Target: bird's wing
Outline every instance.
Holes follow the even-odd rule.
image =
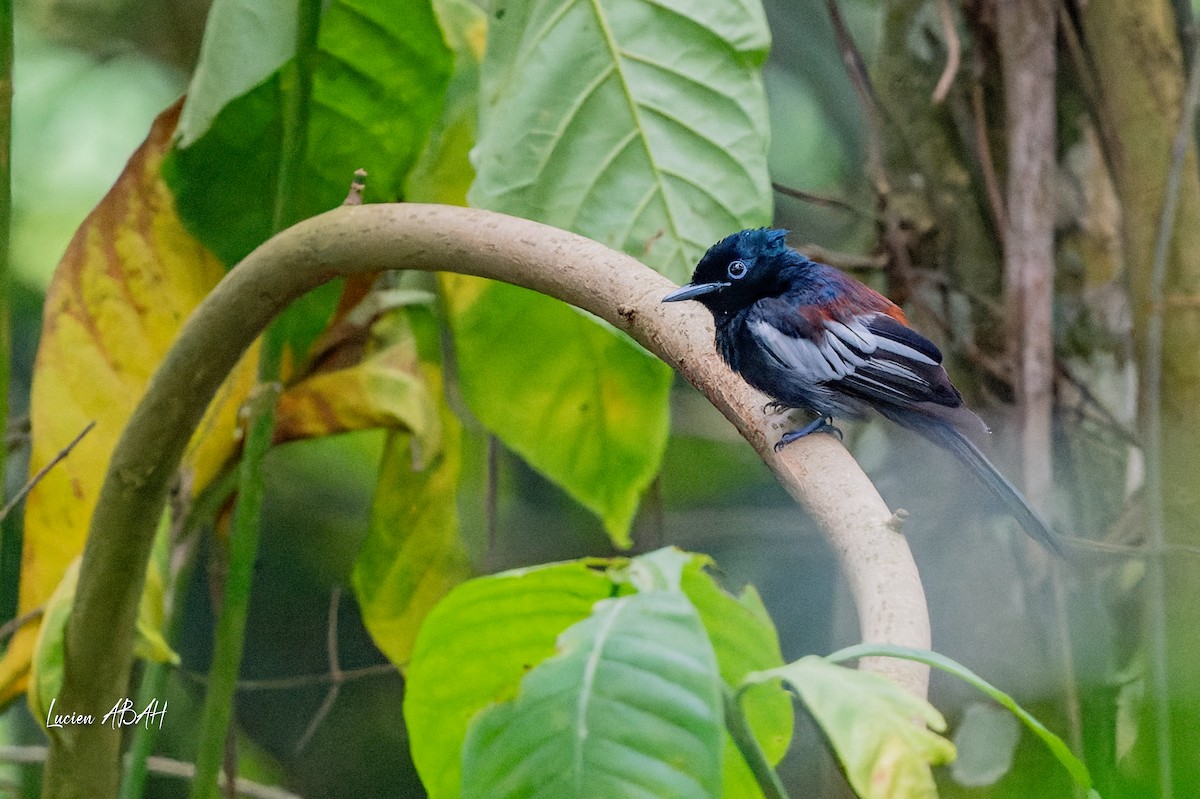
[[[872,402],[909,405],[926,402],[948,407],[958,407],[963,402],[941,365],[942,356],[936,346],[904,324],[882,312],[874,312],[837,319],[822,313],[798,314],[781,300],[775,300],[780,307],[763,307],[748,320],[750,330],[765,350],[783,366],[796,372],[806,382],[825,385]]]

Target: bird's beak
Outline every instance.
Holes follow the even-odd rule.
[[[685,285],[664,297],[661,302],[674,302],[690,300],[700,296],[718,291],[731,285],[730,283],[722,282],[712,282],[714,283],[689,284]]]

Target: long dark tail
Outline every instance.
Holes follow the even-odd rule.
[[[1005,507],[1030,536],[1051,552],[1060,557],[1065,557],[1064,545],[1060,538],[1039,516],[1020,492],[988,459],[976,446],[949,422],[917,412],[905,409],[879,408],[881,413],[901,426],[911,429],[955,455]]]

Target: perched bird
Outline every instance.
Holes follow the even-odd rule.
[[[1013,485],[990,462],[967,435],[988,433],[986,425],[966,407],[943,367],[941,353],[935,345],[908,326],[904,311],[885,297],[834,268],[808,259],[785,243],[786,230],[755,229],[732,234],[711,247],[698,264],[691,283],[667,295],[662,302],[696,300],[713,312],[717,348],[728,365],[751,385],[772,398],[777,406],[810,410],[819,417],[805,427],[785,434],[776,445],[776,450],[814,431],[838,433],[831,417],[862,419],[872,410],[950,451],[996,496],[1034,539],[1061,556],[1062,544]]]

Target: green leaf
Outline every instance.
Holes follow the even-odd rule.
[[[385,3],[368,0],[331,0],[323,13],[319,32],[304,166],[297,182],[293,208],[301,219],[337,206],[345,197],[353,171],[361,167],[368,171],[366,201],[397,200],[403,184],[440,112],[453,60],[428,0],[395,0]],[[163,168],[178,198],[179,211],[192,231],[227,263],[234,264],[271,234],[273,205],[269,200],[280,158],[282,110],[286,93],[293,90],[292,63],[261,75],[266,64],[279,59],[259,57],[257,38],[229,37],[209,47],[197,68],[195,83],[218,86],[194,101],[206,106],[187,130],[188,137]],[[295,3],[286,3],[292,20],[280,17],[280,26],[295,25]],[[294,33],[287,41],[286,59],[294,55]],[[282,47],[272,35],[272,52]],[[243,16],[259,12],[241,9]],[[241,85],[254,89],[237,93]],[[212,120],[206,128],[199,120]]]
[[[441,112],[453,61],[429,0],[332,0],[322,17],[312,101],[313,105],[307,143],[308,161],[315,174],[315,184],[328,186],[333,199],[316,202],[315,210],[326,210],[342,201],[355,168],[366,168],[369,175],[366,199],[400,200],[403,183]]]
[[[479,141],[472,158],[478,174],[468,197],[472,204],[568,228],[630,253],[680,282],[709,245],[734,230],[767,224],[771,217],[771,195],[766,163],[768,132],[760,67],[770,36],[758,1],[679,4],[640,0],[561,1],[501,4],[493,12],[482,76]],[[628,546],[628,528],[639,498],[660,465],[665,443],[669,370],[607,329],[549,299],[508,287],[494,287],[450,303],[465,400],[482,423],[512,449],[601,518],[616,545]],[[513,338],[514,320],[520,320],[520,347],[498,348],[496,341]]]
[[[1011,769],[1015,750],[1020,738],[1020,726],[1012,714],[997,706],[980,702],[968,706],[955,732],[954,741],[958,755],[951,767],[951,774],[959,784],[974,787],[992,785]]]
[[[512,572],[474,580],[456,588],[430,615],[418,637],[408,674],[405,716],[411,733],[414,760],[432,798],[459,796],[462,747],[469,720],[486,706],[512,699],[522,678],[555,651],[554,640],[567,627],[584,619],[599,600],[627,594],[683,593],[698,620],[715,653],[717,674],[734,686],[748,670],[772,667],[782,662],[776,634],[756,594],[748,589],[738,599],[722,591],[704,570],[710,560],[671,547],[626,561],[585,561]],[[787,747],[792,723],[790,700],[778,687],[765,685],[751,689],[743,704],[755,734],[773,762],[778,762]],[[718,739],[724,742],[721,771],[733,770],[733,776],[723,776],[723,797],[760,796],[724,732],[718,729]],[[608,564],[607,572],[595,567]]]
[[[208,14],[198,62],[191,81],[178,126],[181,147],[188,147],[211,127],[218,113],[234,99],[243,95],[274,73],[295,54],[297,7],[295,0],[215,0]]]
[[[724,591],[706,570],[710,560],[703,556],[693,556],[682,574],[682,589],[699,613],[715,652],[722,680],[731,688],[739,686],[747,673],[779,667],[784,664],[776,630],[755,590],[748,585],[737,598]],[[777,765],[788,749],[794,725],[792,703],[789,695],[776,684],[767,683],[748,688],[741,697],[740,706],[757,741],[771,765]],[[726,733],[723,754],[723,798],[762,796],[757,781],[730,736]]]
[[[80,555],[71,562],[59,583],[45,604],[44,614],[34,647],[27,700],[33,717],[44,727],[52,701],[58,694],[62,686],[66,628],[74,601],[82,559]],[[153,554],[147,566],[146,581],[139,604],[134,652],[140,658],[176,665],[180,663],[179,655],[170,647],[162,632],[165,621],[165,586],[169,569],[169,517],[164,514],[155,539]],[[54,707],[54,713],[89,713],[96,709]]]
[[[444,446],[423,468],[416,467],[410,434],[391,432],[386,443],[373,505],[369,532],[354,564],[352,582],[365,625],[376,644],[391,662],[402,668],[408,664],[419,629],[429,612],[446,593],[473,573],[460,537],[455,499],[460,468],[459,423],[447,412],[442,414]]]
[[[60,691],[62,683],[66,624],[69,617],[80,570],[81,557],[77,557],[68,568],[59,584],[46,602],[41,626],[34,646],[27,699],[31,714],[40,724],[45,725],[52,701]],[[82,713],[87,711],[79,709],[67,709]]]
[[[887,644],[861,644],[840,650],[826,657],[829,662],[838,662],[865,657],[894,657],[923,663],[951,674],[971,685],[1010,711],[1032,732],[1037,735],[1071,775],[1077,784],[1086,790],[1092,790],[1092,780],[1087,768],[1070,750],[1066,743],[1025,710],[1010,696],[994,686],[957,661],[932,651]]]
[[[695,560],[707,561],[706,557],[686,552],[671,545],[633,558],[623,569],[611,571],[615,580],[628,581],[638,592],[647,592],[661,590],[677,592],[681,590],[684,569]]]
[[[617,796],[719,797],[720,793],[720,758],[723,730],[723,711],[715,658],[695,609],[683,594],[667,590],[655,590],[600,602],[592,616],[570,627],[559,639],[559,654],[536,667],[522,682],[517,699],[486,710],[472,723],[463,752],[463,795],[466,799],[546,796],[606,799]]]
[[[392,311],[372,325],[372,334],[387,343],[385,351],[411,345],[419,362],[413,383],[434,410],[429,414],[434,430],[395,431],[389,435],[382,458],[368,534],[353,566],[352,581],[367,629],[383,653],[402,670],[408,664],[419,629],[430,611],[451,589],[472,575],[471,562],[461,537],[457,501],[463,457],[462,427],[445,400],[437,325],[429,308],[410,306]]]
[[[478,419],[518,454],[600,517],[616,546],[629,547],[629,530],[640,497],[656,473],[669,431],[668,398],[672,378],[670,369],[631,342],[563,304],[527,290],[503,284],[447,279],[450,320],[455,339],[460,389]],[[455,288],[466,285],[484,286],[472,296]]]
[[[168,155],[163,164],[163,175],[176,197],[177,210],[190,232],[194,234],[228,266],[236,263],[268,236],[271,228],[272,198],[280,156],[282,87],[279,74],[275,73],[251,90],[220,110],[207,131],[187,148],[178,147]]]
[[[486,15],[469,0],[435,0],[434,9],[446,39],[455,55],[453,73],[447,88],[442,116],[430,135],[425,149],[409,174],[405,190],[406,199],[415,202],[440,203],[466,206],[466,194],[476,175],[469,159],[469,152],[475,143],[476,135],[480,63],[486,42]]]
[[[818,656],[808,656],[783,667],[747,674],[746,683],[753,684],[781,678],[794,690],[822,730],[843,767],[848,781],[858,796],[868,799],[894,799],[898,797],[936,799],[937,793],[930,766],[950,762],[956,754],[952,743],[913,721],[920,720],[936,731],[945,730],[945,722],[937,710],[879,675],[838,666]]]
[[[522,677],[554,652],[556,639],[564,629],[589,616],[596,601],[612,596],[618,589],[605,571],[592,567],[605,562],[573,562],[502,573],[460,584],[429,614],[417,637],[407,675],[404,717],[410,734],[412,757],[431,799],[457,799],[460,795],[462,749],[470,719],[486,706],[514,697]]]
[[[471,204],[531,218],[580,233],[639,257],[677,282],[684,282],[700,254],[717,239],[741,228],[767,224],[771,217],[771,195],[766,158],[769,138],[765,96],[759,69],[769,46],[769,32],[760,3],[755,0],[691,3],[650,0],[543,0],[539,2],[502,4],[493,17],[483,72],[480,138],[474,157],[478,175],[469,195]]]

